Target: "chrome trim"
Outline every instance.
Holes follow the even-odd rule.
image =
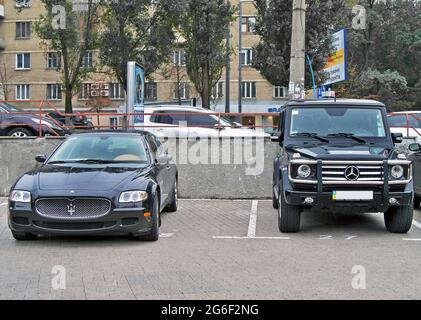
[[[91,197],[87,198],[81,197],[77,197],[73,199],[66,197],[52,197],[50,198],[40,198],[35,201],[34,205],[36,213],[41,216],[49,219],[62,221],[65,220],[69,221],[84,220],[92,220],[105,217],[106,216],[111,213],[112,209],[112,201],[106,198],[97,198]],[[62,218],[49,216],[42,213],[37,209],[37,203],[43,200],[67,200],[71,202],[77,200],[104,200],[108,202],[109,204],[109,211],[104,214],[93,217],[68,217]]]

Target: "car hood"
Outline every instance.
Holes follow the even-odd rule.
[[[302,156],[313,159],[328,160],[372,160],[377,161],[390,159],[389,158],[391,154],[391,149],[386,148],[382,146],[371,146],[367,145],[345,146],[319,145],[317,146],[308,147],[296,146],[289,146],[288,149],[295,153],[300,153]]]
[[[34,172],[37,176],[38,180],[38,188],[41,190],[82,190],[105,191],[113,190],[119,185],[126,181],[130,181],[142,171],[138,168],[127,168],[103,166],[88,167],[86,166],[65,166],[47,165],[40,168]]]

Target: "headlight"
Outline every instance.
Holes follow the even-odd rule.
[[[299,178],[301,178],[305,179],[309,178],[312,172],[311,167],[309,165],[305,164],[304,165],[300,165],[297,170],[297,174]]]
[[[122,192],[120,196],[119,201],[121,203],[133,203],[140,202],[144,201],[148,199],[148,193],[144,191],[129,191],[127,192]]]
[[[404,170],[402,166],[400,165],[393,165],[391,169],[391,176],[395,179],[400,179],[402,178],[404,174]]]
[[[31,201],[31,193],[26,191],[17,190],[13,190],[10,196],[10,200],[14,202],[26,203],[30,203]]]

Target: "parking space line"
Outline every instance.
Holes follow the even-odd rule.
[[[421,223],[420,223],[415,220],[413,220],[413,225],[419,229],[421,229]]]
[[[8,204],[6,203],[2,203],[1,202],[0,207],[5,206]]]
[[[252,202],[252,206],[250,214],[249,226],[248,231],[248,238],[254,238],[256,237],[257,219],[257,214],[258,202],[257,200],[253,200]]]
[[[245,237],[227,236],[214,236],[213,239],[224,239],[247,240],[291,240],[291,238],[289,237],[247,237],[249,236]]]
[[[421,239],[414,239],[408,238],[404,238],[403,241],[421,241]]]

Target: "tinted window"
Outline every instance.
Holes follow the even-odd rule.
[[[151,118],[151,122],[156,123],[174,125],[179,125],[186,122],[186,113],[184,112],[170,111],[158,111],[153,114]]]
[[[188,118],[188,126],[191,127],[203,127],[212,128],[216,125],[218,124],[218,120],[211,116],[211,115],[200,113],[196,113],[190,112]]]

